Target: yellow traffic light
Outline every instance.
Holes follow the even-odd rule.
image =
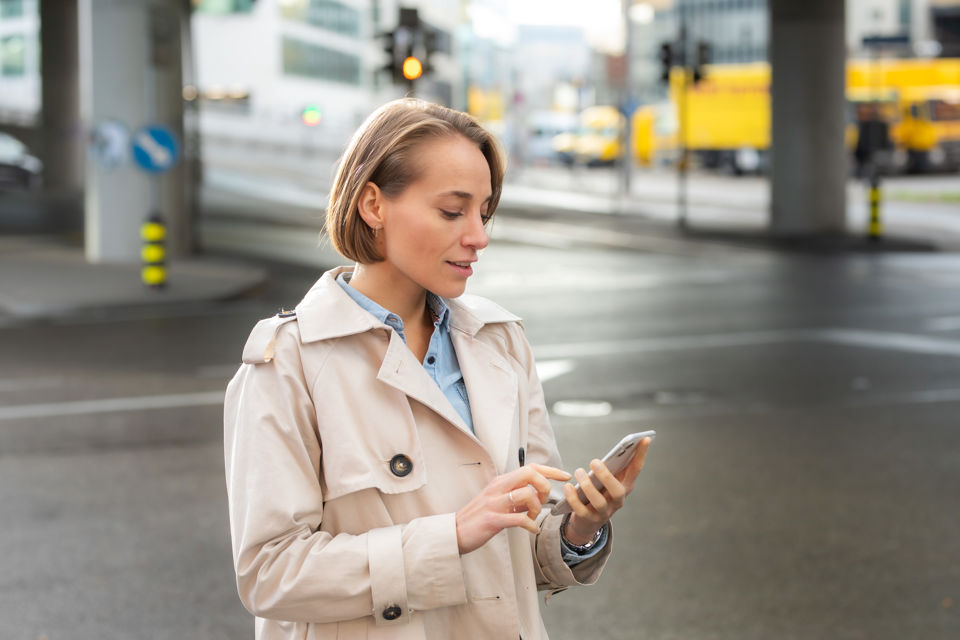
[[[423,67],[421,62],[417,57],[411,56],[405,59],[402,66],[403,77],[408,80],[415,80],[421,76],[423,72]]]

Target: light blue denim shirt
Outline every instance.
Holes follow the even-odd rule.
[[[422,366],[436,383],[469,428],[473,431],[473,424],[469,401],[458,360],[453,346],[449,325],[449,308],[440,297],[428,291],[426,299],[435,319],[433,331]],[[347,273],[341,273],[337,280],[346,293],[360,306],[382,322],[396,331],[400,338],[406,341],[402,319],[350,286]]]
[[[443,299],[427,291],[427,302],[435,319],[434,328],[423,363],[425,370],[436,383],[469,428],[474,431],[470,405],[458,359],[452,341],[449,325],[449,309]],[[349,273],[341,273],[337,281],[342,288],[358,305],[395,331],[406,342],[402,319],[358,291],[349,284]],[[607,527],[605,526],[598,542],[591,550],[581,555],[569,547],[561,537],[561,542],[564,561],[568,566],[572,566],[595,555],[605,546],[607,538]]]

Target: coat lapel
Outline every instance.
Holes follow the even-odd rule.
[[[390,342],[377,376],[379,380],[399,390],[429,408],[474,439],[474,435],[453,406],[396,332],[391,332]]]
[[[497,351],[468,333],[454,329],[451,335],[466,385],[476,434],[489,453],[499,474],[504,472],[510,447],[511,434],[515,431],[518,389],[518,381],[516,373]]]

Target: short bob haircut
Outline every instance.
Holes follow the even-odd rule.
[[[498,141],[470,115],[418,99],[404,98],[389,102],[371,114],[355,133],[341,158],[329,196],[325,230],[335,249],[347,259],[364,264],[379,262],[384,259],[376,247],[374,233],[359,214],[358,205],[363,190],[369,181],[374,183],[388,199],[396,197],[418,178],[421,167],[417,155],[417,146],[427,140],[459,135],[476,144],[489,164],[492,196],[488,205],[488,214],[493,214],[499,202],[504,174],[503,156]]]

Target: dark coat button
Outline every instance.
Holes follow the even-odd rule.
[[[395,620],[401,616],[402,612],[400,607],[393,605],[386,608],[383,612],[383,618],[389,621]]]
[[[524,466],[525,462],[525,451],[523,447],[522,446],[519,450],[518,457],[520,467]]]
[[[390,461],[390,469],[393,474],[399,477],[403,477],[409,474],[412,470],[413,465],[410,459],[406,456],[402,454],[396,454]]]

